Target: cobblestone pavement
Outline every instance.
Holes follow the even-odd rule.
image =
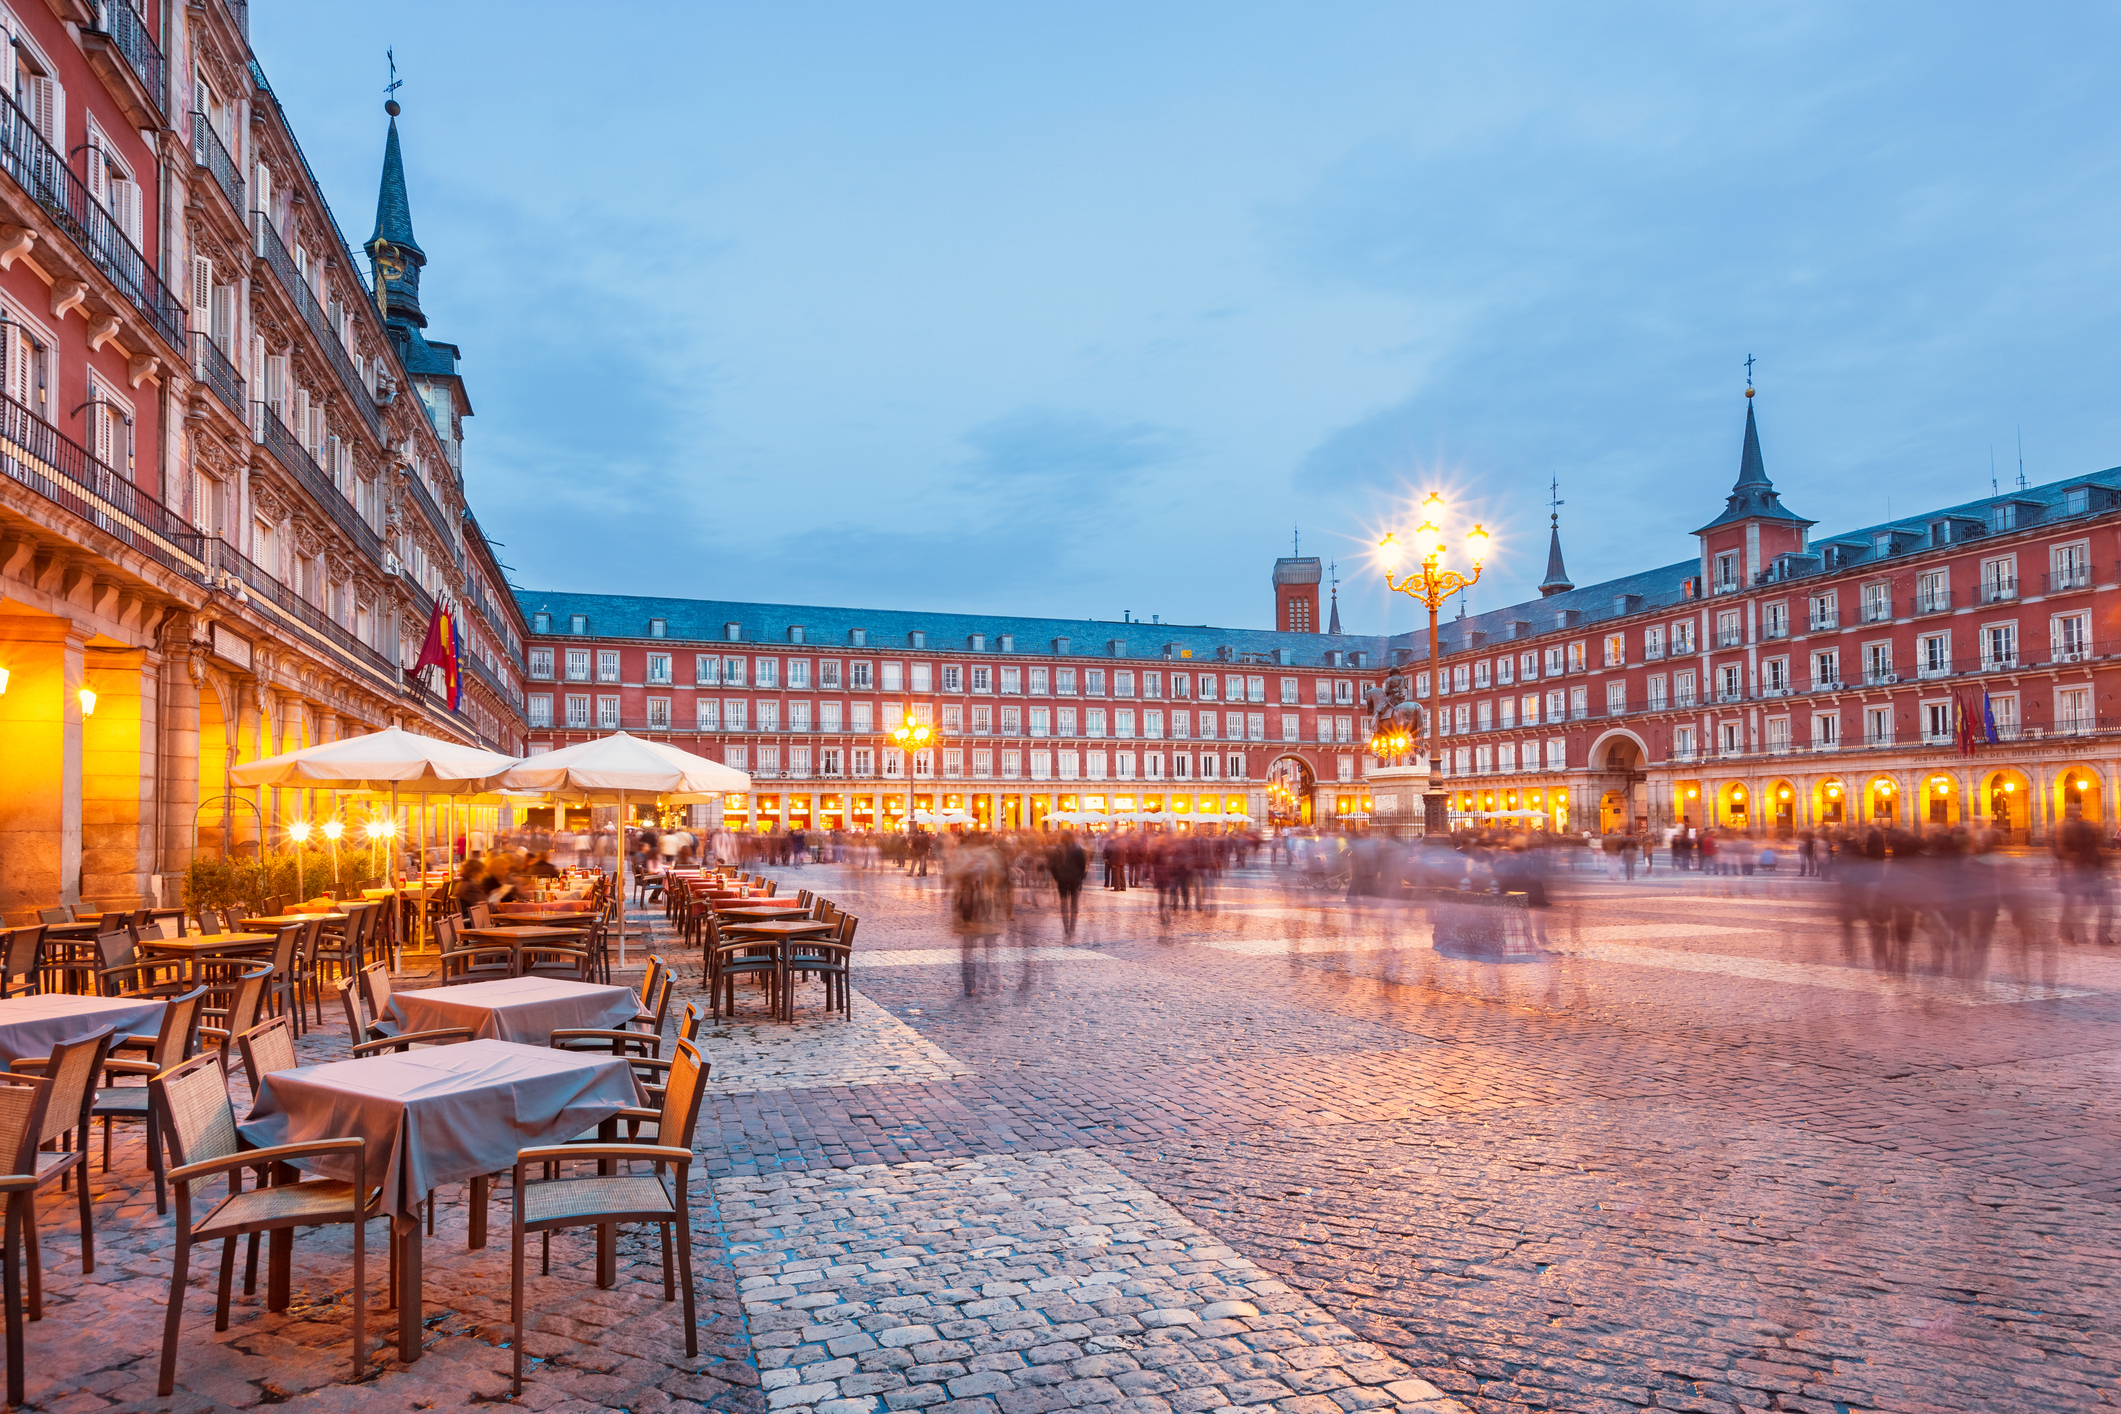
[[[1974,976],[1936,968],[1922,945],[1906,977],[1877,974],[1845,943],[1835,899],[1813,881],[1680,878],[1559,888],[1540,962],[1498,968],[1437,955],[1419,915],[1234,876],[1203,910],[1160,918],[1153,894],[1087,890],[1079,934],[1064,940],[1049,904],[1027,898],[1005,934],[963,951],[941,926],[941,883],[833,866],[788,872],[862,916],[853,1018],[824,1017],[810,987],[792,1025],[768,1021],[756,995],[703,1037],[714,1071],[693,1201],[703,1355],[687,1362],[651,1234],[625,1237],[617,1289],[593,1288],[586,1238],[556,1238],[552,1276],[532,1277],[527,1404],[538,1408],[1018,1414],[1105,1404],[1144,1414],[1272,1405],[1288,1414],[1450,1405],[1476,1410],[2088,1410],[2116,1406],[2121,1216],[2121,950],[1998,943]],[[176,1401],[150,1398],[169,1254],[136,1135],[122,1127],[111,1174],[96,1173],[99,1272],[81,1276],[70,1195],[42,1199],[47,1316],[28,1328],[30,1398],[39,1408],[453,1408],[507,1397],[507,1185],[493,1195],[494,1245],[466,1250],[466,1192],[444,1188],[427,1254],[427,1358],[407,1369],[384,1351],[367,1382],[350,1386],[346,1235],[299,1238],[292,1309],[276,1316],[239,1294],[228,1333],[212,1332],[213,1253],[194,1274]],[[386,1336],[378,1228],[371,1249],[373,1339]],[[305,1059],[344,1053],[337,1021],[303,1042]],[[702,1003],[695,959],[680,958],[682,999]]]

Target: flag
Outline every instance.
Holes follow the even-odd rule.
[[[1972,719],[1962,694],[1955,694],[1952,700],[1954,746],[1961,755],[1973,755],[1975,750]]]
[[[1983,739],[1989,744],[1995,744],[1999,740],[1993,712],[1992,702],[1988,693],[1984,688],[1982,710],[1982,727]]]
[[[414,676],[430,666],[439,667],[443,673],[448,709],[454,712],[459,710],[461,695],[461,668],[458,643],[453,619],[444,606],[437,603],[431,615],[425,642],[417,660],[410,671]]]

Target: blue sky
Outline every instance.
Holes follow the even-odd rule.
[[[1365,551],[1409,499],[1439,484],[1496,536],[1475,611],[1526,598],[1544,570],[1548,478],[1560,478],[1568,566],[1579,584],[1686,557],[1737,472],[1746,355],[1756,355],[1763,448],[1784,503],[1830,532],[1988,493],[1992,447],[2000,476],[2052,480],[2121,463],[2114,389],[2121,189],[2111,79],[2121,12],[2095,6],[1223,4],[564,5],[296,5],[254,4],[253,41],[352,242],[369,235],[382,140],[383,45],[395,45],[429,332],[461,344],[475,409],[465,466],[476,509],[525,587],[1267,626],[1271,564],[1300,524],[1305,552],[1340,557],[1345,627],[1370,632],[1412,628],[1415,607],[1384,592]]]

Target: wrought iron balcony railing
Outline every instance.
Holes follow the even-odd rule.
[[[224,352],[202,331],[194,331],[191,335],[195,376],[209,387],[228,409],[240,419],[247,419],[246,382]]]
[[[245,182],[236,163],[204,114],[192,112],[192,150],[196,163],[210,173],[228,201],[239,223],[248,209],[245,202]]]
[[[206,539],[201,532],[15,400],[0,397],[0,474],[168,567],[191,576],[201,573]]]
[[[439,507],[428,492],[420,477],[415,473],[405,478],[415,502],[457,564],[462,565],[462,556],[458,540],[450,532],[450,526]]]
[[[187,320],[183,305],[163,284],[158,274],[112,215],[89,192],[85,183],[71,170],[13,98],[0,93],[0,168],[38,205],[156,331],[169,347],[181,356],[187,347]]]
[[[381,536],[365,522],[328,473],[323,471],[287,429],[271,407],[260,404],[265,444],[277,462],[307,490],[336,524],[373,563],[381,565],[384,548]]]
[[[333,366],[352,403],[374,437],[381,441],[384,427],[373,397],[360,379],[338,334],[295,264],[279,234],[263,212],[252,211],[257,252],[272,269],[280,286],[297,308]]]
[[[98,26],[131,69],[159,114],[165,113],[166,65],[163,54],[148,30],[145,21],[127,0],[97,0]]]

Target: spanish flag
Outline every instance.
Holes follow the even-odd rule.
[[[430,666],[439,667],[443,674],[448,708],[453,712],[460,710],[461,686],[461,669],[458,640],[452,617],[444,606],[438,602],[433,610],[422,650],[410,673],[415,676]]]

